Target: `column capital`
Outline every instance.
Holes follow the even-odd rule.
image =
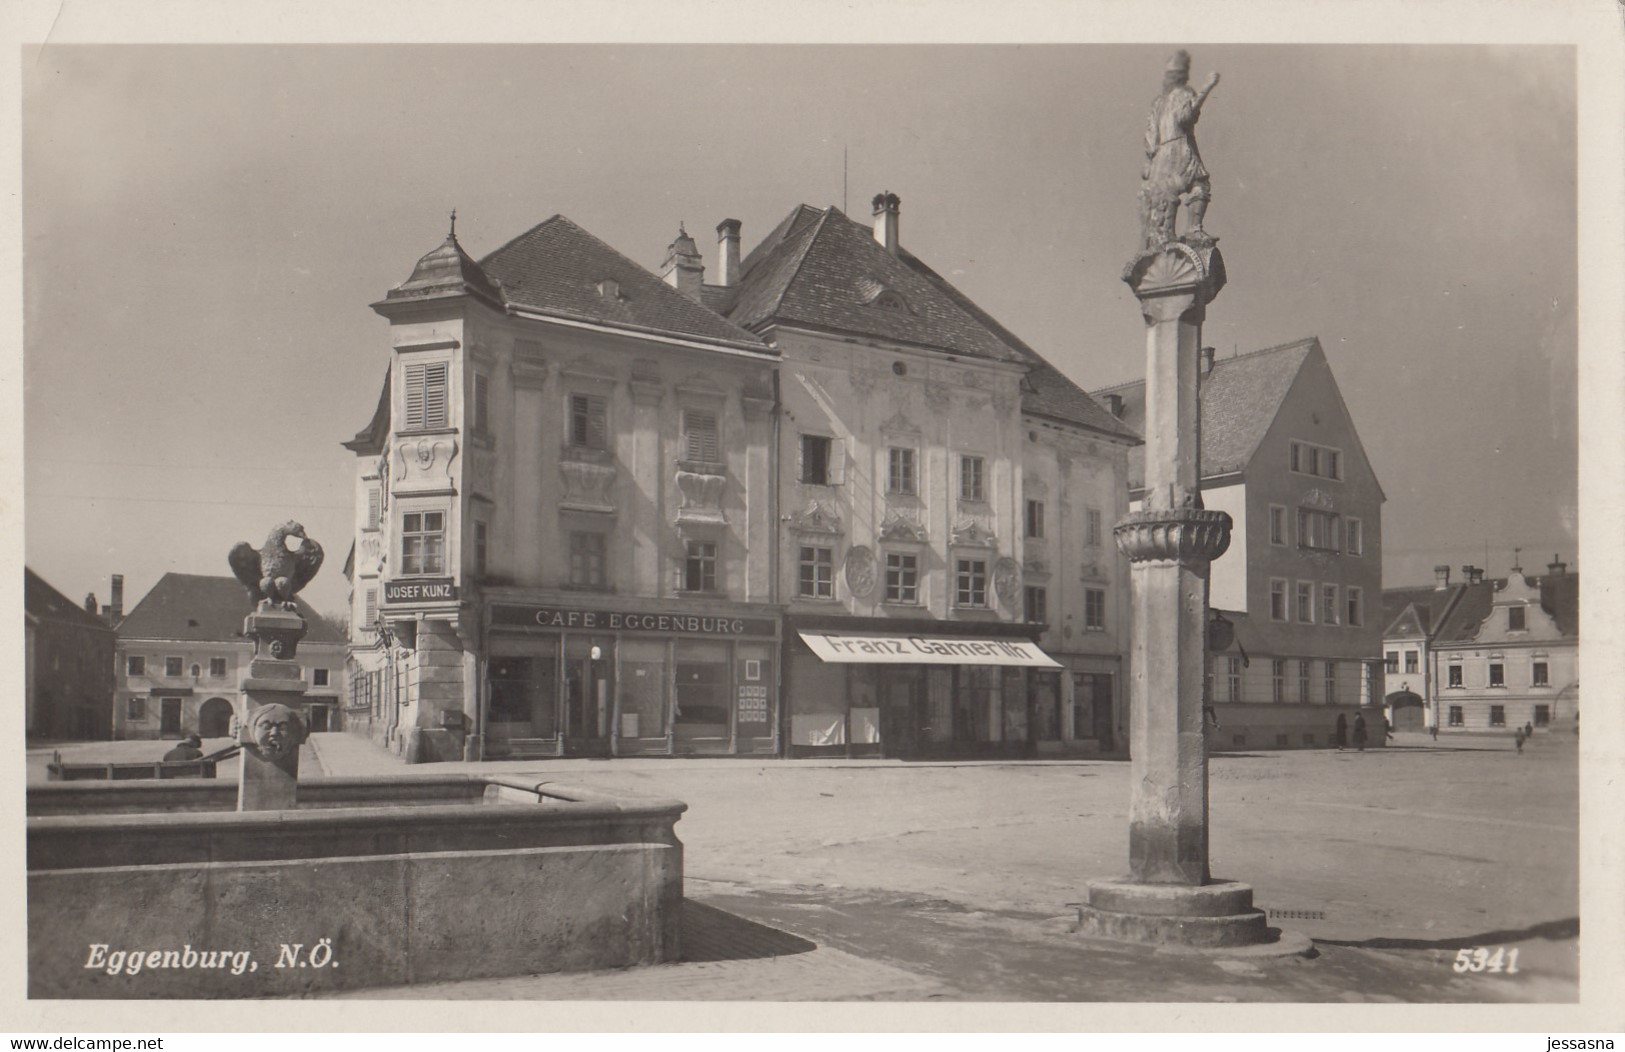
[[[1214,299],[1227,280],[1223,259],[1216,246],[1216,239],[1207,236],[1190,235],[1183,239],[1165,242],[1139,253],[1125,267],[1122,277],[1140,300],[1147,319],[1153,322],[1174,320],[1194,308],[1203,308]]]
[[[1188,564],[1210,562],[1226,552],[1231,539],[1232,519],[1226,512],[1197,508],[1180,508],[1169,510],[1149,510],[1130,513],[1114,527],[1114,535],[1120,551],[1133,563],[1157,561],[1175,561]]]

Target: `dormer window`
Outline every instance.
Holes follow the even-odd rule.
[[[883,309],[900,313],[908,313],[909,309],[906,302],[901,295],[891,290],[884,290],[874,301],[876,306]]]
[[[906,314],[916,313],[908,302],[898,291],[871,279],[863,279],[858,282],[863,302],[881,309]]]
[[[1526,619],[1525,608],[1520,605],[1507,607],[1507,627],[1509,631],[1526,631]]]

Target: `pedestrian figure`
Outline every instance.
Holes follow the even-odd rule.
[[[1345,713],[1339,713],[1337,717],[1334,734],[1334,741],[1339,751],[1343,750],[1347,742],[1348,728],[1348,722]]]
[[[1436,721],[1430,725],[1429,729],[1432,740],[1436,743],[1438,735],[1438,725]]]
[[[1517,753],[1521,754],[1523,750],[1524,740],[1524,733],[1522,728],[1516,728],[1514,736],[1515,744]]]
[[[1533,734],[1533,728],[1531,723],[1526,722],[1524,729],[1524,735],[1526,741],[1532,740]]]
[[[1385,714],[1382,718],[1382,723],[1384,734],[1384,742],[1394,740],[1394,736],[1391,724]]]
[[[1367,728],[1363,715],[1357,713],[1353,725],[1353,741],[1358,751],[1364,751],[1367,740]]]

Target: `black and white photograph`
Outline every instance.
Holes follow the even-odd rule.
[[[1027,12],[946,3],[766,10],[679,3],[450,11],[354,4],[255,12],[30,7],[16,18],[14,435],[5,525],[20,566],[23,771],[9,789],[17,1025],[115,1029],[515,1030],[630,1029],[629,1002],[678,1006],[637,1030],[1337,1030],[1619,1032],[1620,743],[1621,170],[1620,7],[1577,0],[1540,21],[1500,4],[1421,4],[1394,22],[1245,5],[1039,5]]]

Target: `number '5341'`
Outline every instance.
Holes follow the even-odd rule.
[[[1496,947],[1492,950],[1483,947],[1458,949],[1453,965],[1453,970],[1458,973],[1481,972],[1516,974],[1519,970],[1517,964],[1519,949]]]

